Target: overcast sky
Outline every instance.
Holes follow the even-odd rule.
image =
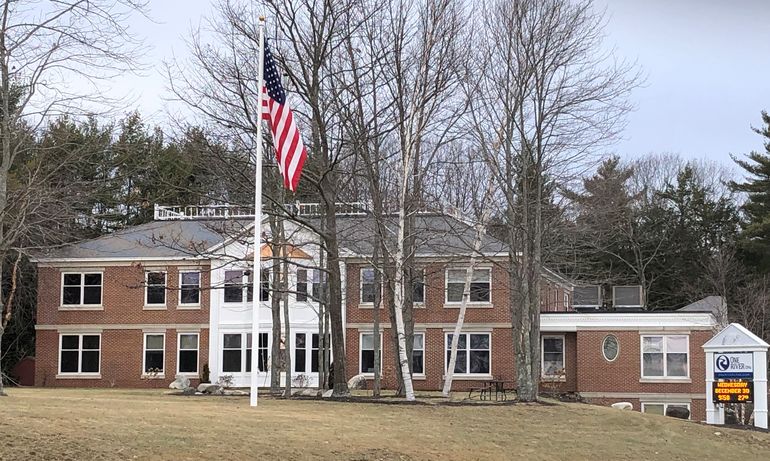
[[[760,124],[760,110],[770,109],[770,55],[767,50],[770,40],[770,0],[596,0],[598,7],[607,7],[606,45],[615,47],[618,55],[638,62],[646,76],[646,85],[632,94],[636,110],[630,114],[623,138],[614,148],[615,152],[626,158],[652,152],[674,152],[688,158],[707,158],[729,164],[729,153],[741,154],[762,149],[762,138],[749,129]],[[142,77],[127,77],[116,83],[116,91],[131,91],[136,98],[141,112],[157,124],[165,119],[163,98],[167,96],[165,79],[161,73],[162,61],[175,55],[183,58],[187,52],[182,38],[214,9],[210,0],[156,0],[151,2],[151,15],[157,23],[137,20],[135,32],[144,37],[153,48],[146,58],[152,68]]]

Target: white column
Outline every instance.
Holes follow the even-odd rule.
[[[714,352],[707,351],[706,354],[706,422],[709,424],[724,424],[724,408],[723,404],[715,404],[713,401],[714,364]]]
[[[754,425],[761,428],[768,429],[768,384],[767,363],[766,361],[767,351],[753,351],[754,382]]]

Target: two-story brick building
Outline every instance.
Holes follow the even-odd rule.
[[[250,220],[201,219],[198,212],[157,213],[157,221],[39,255],[36,385],[44,386],[164,387],[180,372],[197,379],[207,364],[213,380],[231,374],[237,386],[249,385],[252,347],[251,331]],[[689,406],[695,419],[705,418],[704,356],[700,346],[711,337],[716,321],[711,312],[575,312],[571,307],[570,283],[551,271],[543,271],[541,337],[544,390],[578,393],[596,403],[631,401],[638,410],[663,412],[668,405]],[[459,310],[464,276],[474,237],[474,229],[451,217],[425,213],[417,218],[418,243],[415,261],[421,277],[413,286],[415,331],[412,363],[416,390],[438,390],[442,387],[451,337]],[[514,351],[508,293],[507,250],[502,242],[485,236],[471,288],[471,298],[460,339],[452,389],[463,390],[494,378],[514,381]],[[352,213],[338,216],[348,374],[373,375],[374,270],[371,264],[373,226],[366,214]],[[318,237],[309,228],[287,223],[293,265],[289,276],[291,338],[279,338],[292,357],[292,375],[301,385],[317,386],[318,306],[311,293],[322,283]],[[260,287],[259,378],[267,386],[272,338],[269,283]],[[380,309],[384,387],[395,387],[395,364],[388,309]]]

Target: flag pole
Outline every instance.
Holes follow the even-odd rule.
[[[261,220],[262,196],[262,150],[263,145],[262,138],[263,92],[264,52],[264,31],[265,17],[260,15],[259,20],[258,89],[257,108],[258,112],[256,138],[257,143],[255,164],[255,192],[253,257],[252,314],[252,344],[251,367],[250,407],[256,407],[258,403],[258,362],[259,348],[259,309],[261,302]]]

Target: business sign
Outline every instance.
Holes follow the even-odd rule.
[[[737,352],[733,353],[714,353],[714,379],[753,379],[753,353],[749,352]]]
[[[717,381],[713,382],[713,401],[716,403],[740,403],[753,402],[753,381],[743,380],[734,380],[732,381]]]

